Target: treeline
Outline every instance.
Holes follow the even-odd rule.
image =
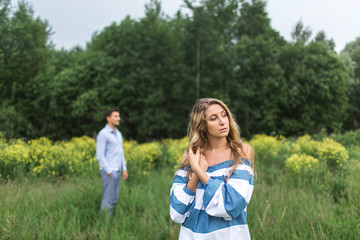
[[[271,26],[266,10],[266,3],[260,0],[244,1],[226,0],[184,1],[188,14],[179,11],[174,17],[165,16],[158,1],[152,0],[146,5],[145,16],[137,21],[129,16],[104,28],[101,32],[95,32],[85,49],[77,47],[71,50],[57,50],[50,40],[52,30],[48,22],[34,16],[32,8],[25,2],[20,2],[17,8],[13,8],[9,0],[0,0],[0,131],[10,138],[16,137],[31,138],[46,136],[52,139],[68,139],[75,136],[86,135],[92,136],[104,126],[103,111],[108,108],[119,108],[122,120],[120,127],[126,138],[142,141],[167,137],[179,138],[186,134],[189,111],[198,97],[212,97],[222,99],[234,113],[245,137],[249,137],[255,133],[298,135],[317,132],[324,129],[331,132],[358,128],[360,99],[360,39],[351,43],[338,55],[334,50],[334,41],[328,38],[324,32],[319,32],[312,38],[311,30],[301,22],[297,23],[292,34],[294,41],[288,42]]]

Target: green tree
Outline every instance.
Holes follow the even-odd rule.
[[[315,42],[306,45],[302,42],[297,42],[293,45],[287,45],[281,55],[279,62],[284,71],[284,76],[286,80],[286,92],[284,92],[285,99],[282,103],[283,115],[278,123],[281,127],[284,134],[296,134],[313,133],[325,128],[329,131],[340,131],[347,106],[346,86],[348,75],[345,66],[338,56],[323,43]]]
[[[106,108],[108,91],[105,91],[109,81],[111,81],[114,75],[114,63],[112,58],[107,57],[104,53],[95,51],[91,52],[86,52],[78,53],[74,58],[74,63],[70,66],[65,68],[56,75],[50,85],[50,99],[49,106],[50,118],[55,126],[48,125],[49,129],[54,131],[47,134],[53,138],[70,138],[74,136],[79,136],[85,134],[90,136],[99,128],[103,118],[103,109]]]
[[[348,85],[347,90],[347,95],[349,99],[349,104],[347,112],[349,117],[344,121],[344,130],[354,130],[360,128],[359,118],[360,120],[360,36],[355,41],[348,43],[342,51],[341,50],[340,56],[345,63],[348,69],[349,73]]]
[[[9,1],[0,1],[1,8],[0,13],[0,30],[1,34],[0,55],[0,80],[2,103],[0,107],[0,114],[5,120],[0,126],[0,131],[5,131],[9,137],[23,136],[24,137],[33,137],[36,131],[34,124],[39,120],[30,117],[29,114],[34,112],[33,108],[36,104],[36,99],[39,94],[39,89],[35,89],[38,85],[36,78],[39,73],[44,70],[43,67],[48,57],[48,50],[50,46],[48,42],[50,34],[50,28],[47,22],[38,18],[34,18],[34,13],[30,5],[24,2],[19,2],[17,8],[13,10]],[[6,117],[9,112],[16,120]]]
[[[301,20],[297,22],[292,32],[291,33],[292,38],[294,42],[297,42],[302,41],[300,42],[306,43],[309,41],[312,34],[312,29],[311,31],[310,27],[305,27],[302,21]]]
[[[336,51],[334,50],[335,48],[335,43],[333,39],[328,39],[325,32],[323,31],[319,31],[315,37],[314,40],[316,42],[322,42],[326,44],[331,50]]]
[[[242,5],[240,11],[240,16],[238,19],[236,32],[238,37],[235,50],[236,56],[236,61],[233,66],[235,77],[230,90],[231,102],[245,137],[249,138],[253,134],[258,132],[271,133],[278,132],[276,123],[281,110],[278,103],[282,101],[283,83],[284,81],[281,67],[278,63],[278,59],[281,52],[281,47],[286,43],[278,33],[271,28],[270,21],[265,10],[266,5],[265,2],[255,0],[250,2],[242,1]]]
[[[146,16],[138,21],[133,20],[128,17],[119,24],[114,23],[107,27],[100,33],[95,35],[88,47],[89,51],[102,51],[107,56],[113,58],[115,73],[111,86],[106,86],[112,90],[107,96],[113,106],[119,107],[122,116],[125,136],[143,141],[150,138],[177,137],[186,135],[186,125],[192,90],[188,82],[187,70],[183,63],[184,57],[180,47],[180,43],[176,38],[177,26],[163,18],[160,5],[157,1],[152,1],[146,8]]]

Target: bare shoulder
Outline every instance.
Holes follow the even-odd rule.
[[[242,147],[241,151],[239,148],[239,152],[241,156],[242,157],[253,160],[253,151],[252,147],[248,144],[246,143],[242,143]]]

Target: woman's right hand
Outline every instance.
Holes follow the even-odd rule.
[[[201,153],[200,155],[200,159],[199,164],[200,168],[205,172],[206,172],[209,166],[208,163],[205,158],[205,155]]]
[[[201,149],[197,149],[199,150],[196,150],[195,154],[190,150],[187,157],[188,157],[191,168],[194,169],[199,167],[202,171],[206,172],[208,168],[208,164],[205,158],[204,154],[201,153]]]
[[[199,167],[200,155],[200,149],[197,149],[194,155],[194,153],[191,148],[188,152],[188,157],[189,163],[192,169],[194,169],[198,167]]]
[[[202,182],[205,186],[210,177],[206,174],[206,172],[208,168],[208,164],[206,160],[204,155],[202,154],[200,149],[196,149],[198,150],[194,154],[192,150],[189,151],[188,156],[189,162],[193,172],[201,182]]]

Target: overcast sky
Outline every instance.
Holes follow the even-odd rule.
[[[52,27],[53,34],[51,38],[57,48],[61,48],[70,49],[77,45],[85,47],[87,42],[91,41],[91,37],[95,31],[101,31],[104,27],[109,25],[114,21],[118,23],[128,15],[136,19],[141,18],[144,14],[145,9],[144,5],[151,0],[43,0],[27,0],[33,7],[36,16],[40,16],[41,19],[46,19]],[[290,34],[297,21],[302,20],[305,26],[309,26],[313,32],[313,38],[319,30],[324,30],[328,37],[333,38],[336,44],[336,51],[339,52],[345,47],[346,43],[353,41],[360,36],[360,28],[358,24],[360,23],[360,0],[267,0],[267,11],[273,28],[277,31],[287,40],[291,40]],[[172,17],[183,4],[183,0],[162,0],[162,8],[164,13]],[[15,7],[17,0],[12,0]]]

